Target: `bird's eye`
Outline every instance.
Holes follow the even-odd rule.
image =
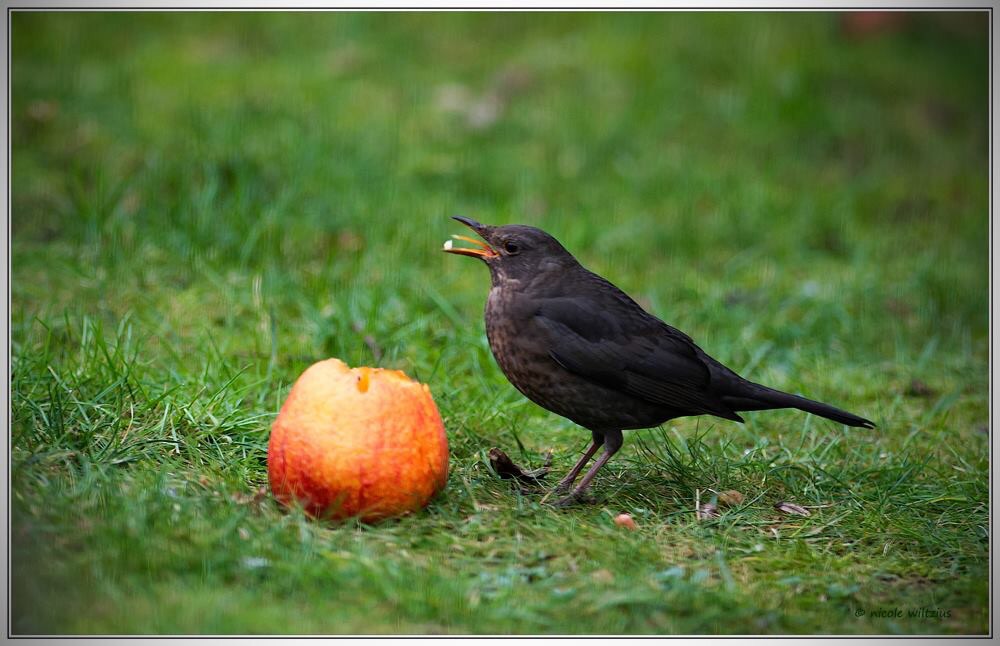
[[[515,243],[511,241],[506,241],[503,246],[504,250],[509,254],[516,254],[520,251],[520,247]]]

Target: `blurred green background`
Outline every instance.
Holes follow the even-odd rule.
[[[13,631],[17,633],[378,632],[532,633],[986,632],[988,537],[988,14],[654,13],[15,13],[11,17]],[[554,511],[495,478],[483,456],[494,445],[529,463],[554,446],[559,471],[571,466],[590,434],[522,400],[489,356],[480,318],[489,278],[477,263],[438,252],[447,235],[462,232],[454,213],[491,223],[529,223],[550,231],[582,261],[748,378],[834,403],[876,421],[876,432],[850,430],[796,413],[756,413],[742,426],[711,419],[675,419],[663,429],[626,435],[626,448],[597,482],[601,503],[571,512]],[[322,526],[281,510],[256,489],[265,483],[268,426],[293,380],[313,361],[326,357],[402,369],[430,385],[448,429],[453,461],[449,486],[426,512],[378,526]],[[694,498],[732,487],[754,496],[708,526],[691,513]],[[897,606],[949,610],[933,619],[859,619],[855,611]],[[771,505],[784,497],[816,508],[809,519],[780,517]],[[635,514],[641,531],[625,534],[609,521],[620,510]]]

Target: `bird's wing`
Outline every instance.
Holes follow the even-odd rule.
[[[535,311],[535,321],[545,335],[550,356],[566,369],[586,379],[643,400],[696,414],[707,413],[739,421],[743,420],[712,392],[710,368],[700,357],[697,347],[687,336],[645,313],[640,307],[589,308],[570,298],[550,298],[544,300]]]

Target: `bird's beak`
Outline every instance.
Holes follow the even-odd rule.
[[[444,244],[443,251],[460,255],[464,255],[478,257],[482,259],[493,258],[499,255],[489,244],[463,235],[452,235],[451,238],[457,240],[461,240],[475,245],[475,248],[461,247],[454,247],[451,239],[447,240]],[[469,227],[483,238],[489,227],[469,218],[458,216],[454,216],[453,218]]]

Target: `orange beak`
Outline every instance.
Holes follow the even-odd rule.
[[[451,238],[457,240],[461,240],[475,245],[475,248],[461,247],[453,247],[453,240],[449,240],[444,243],[443,251],[456,254],[477,257],[484,260],[492,258],[499,257],[499,253],[488,244],[484,242],[462,235],[452,235]],[[491,227],[482,224],[470,218],[462,216],[453,216],[453,219],[467,226],[481,236],[485,238],[484,232],[488,231]]]
[[[499,255],[496,251],[485,242],[462,235],[451,235],[452,239],[465,241],[475,245],[475,248],[461,247],[454,247],[451,238],[444,243],[443,251],[454,254],[478,257],[483,259],[495,257]]]

